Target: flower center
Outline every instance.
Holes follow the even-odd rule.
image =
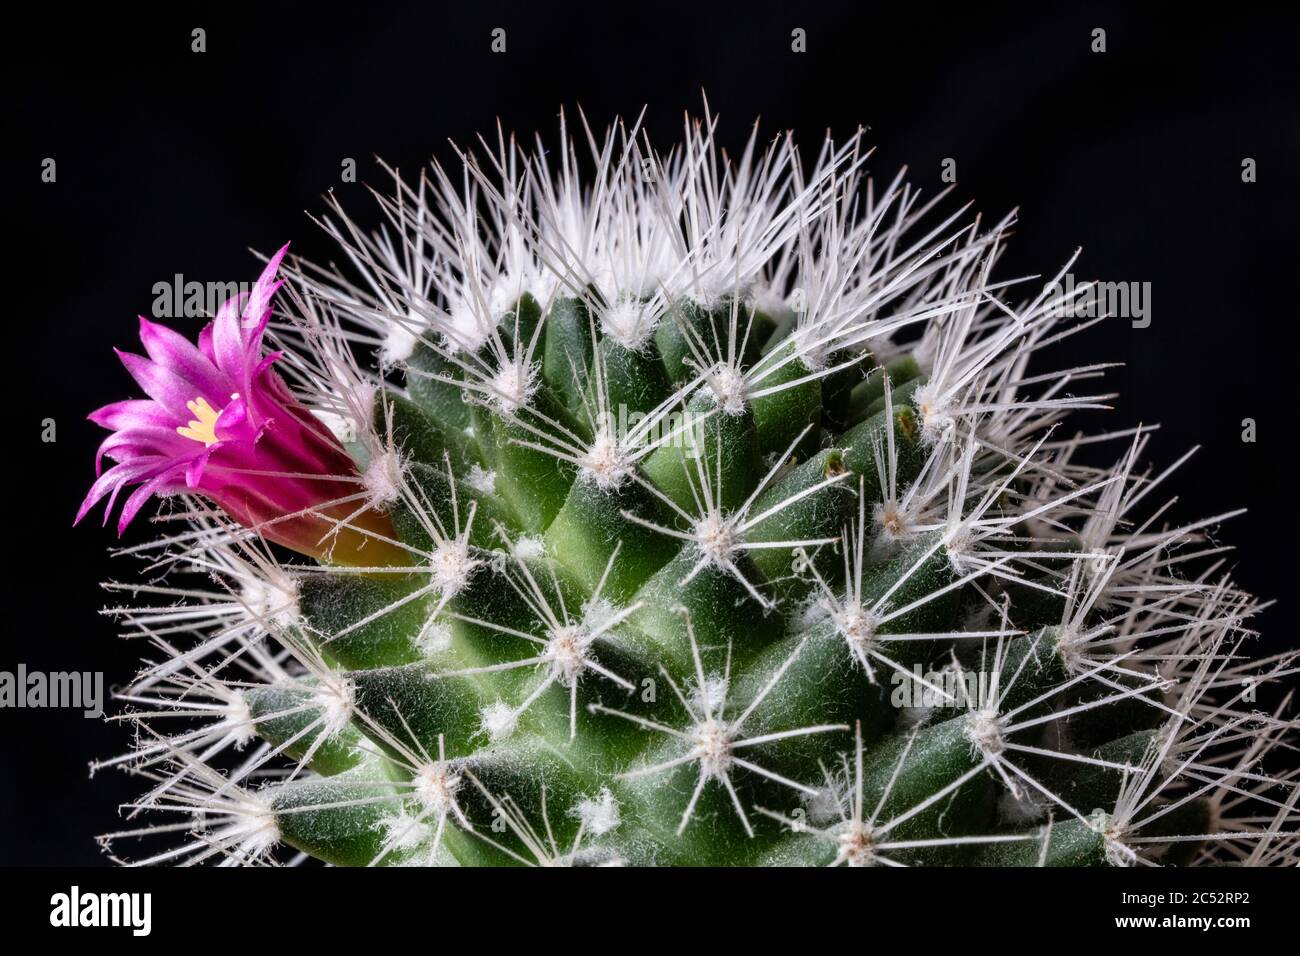
[[[215,432],[215,426],[220,413],[216,410],[201,396],[188,402],[186,406],[196,418],[183,427],[177,427],[176,431],[182,436],[201,443],[208,447],[218,442]]]

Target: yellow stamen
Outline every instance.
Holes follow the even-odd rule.
[[[218,441],[215,432],[215,427],[219,414],[204,398],[199,397],[194,400],[187,402],[187,407],[196,418],[188,423],[187,427],[180,427],[176,429],[179,434],[194,441],[200,442],[209,447]]]

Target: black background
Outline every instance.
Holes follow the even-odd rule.
[[[4,365],[5,411],[1,669],[104,670],[108,685],[133,673],[139,653],[94,612],[108,599],[96,582],[135,574],[130,562],[108,559],[111,532],[70,521],[90,479],[99,432],[83,415],[133,390],[110,347],[134,348],[135,314],[151,309],[153,284],[178,274],[199,281],[253,280],[259,269],[248,248],[268,252],[292,238],[296,252],[324,260],[332,249],[306,217],[332,187],[365,225],[378,221],[363,182],[383,186],[373,155],[410,170],[500,122],[524,135],[555,133],[558,107],[581,105],[596,125],[650,106],[646,126],[661,148],[678,136],[683,110],[698,111],[705,89],[727,145],[740,147],[756,115],[769,135],[790,127],[810,149],[828,126],[843,136],[865,123],[881,180],[907,164],[915,184],[937,191],[942,158],[957,160],[958,192],[992,217],[1019,206],[1022,221],[1001,275],[1053,272],[1081,244],[1080,277],[1152,283],[1153,325],[1143,330],[1112,321],[1074,341],[1063,362],[1123,361],[1111,380],[1124,394],[1108,420],[1115,427],[1163,421],[1153,455],[1166,463],[1195,443],[1204,446],[1175,483],[1181,520],[1247,505],[1252,511],[1224,528],[1239,582],[1265,597],[1286,599],[1296,530],[1292,467],[1296,376],[1289,335],[1296,313],[1300,154],[1296,19],[1246,5],[1186,8],[893,4],[608,4],[597,7],[473,4],[328,8],[120,12],[99,18],[49,5],[5,40],[5,214],[9,239]],[[92,836],[118,826],[117,808],[138,786],[112,771],[87,779],[87,762],[122,749],[127,730],[66,711],[0,711],[0,863],[67,864],[102,862]],[[1276,609],[1263,617],[1268,650],[1296,641]],[[363,183],[340,183],[340,162],[355,157]],[[189,52],[193,27],[207,29],[207,53]],[[1093,27],[1107,29],[1107,53],[1089,52]],[[507,53],[489,51],[492,28],[507,30]],[[1258,421],[1258,443],[1241,443],[1241,420]],[[1242,158],[1258,161],[1258,183],[1241,182]],[[791,29],[807,30],[807,53],[791,53]],[[57,183],[40,182],[43,158],[57,160]],[[57,443],[40,441],[44,418],[57,421]],[[141,519],[127,537],[138,542],[150,529]]]

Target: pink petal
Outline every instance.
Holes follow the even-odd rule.
[[[218,369],[229,379],[242,385],[246,375],[244,341],[238,309],[225,307],[233,300],[228,300],[227,304],[222,306],[212,324],[211,345],[214,361]]]
[[[172,370],[192,384],[195,397],[201,395],[217,407],[226,400],[233,389],[230,383],[195,345],[174,330],[152,322],[140,315],[140,338],[149,357],[156,363]]]
[[[205,469],[214,449],[220,446],[218,444],[205,449],[203,453],[188,462],[185,472],[185,478],[186,486],[191,489],[197,489],[201,486],[205,473]]]
[[[124,504],[118,521],[117,532],[120,537],[146,502],[156,493],[177,480],[182,468],[172,467],[143,484],[132,493]]]
[[[92,485],[81,505],[74,520],[74,526],[107,494],[111,491],[114,499],[121,486],[148,474],[160,465],[167,468],[168,464],[163,458],[119,464],[110,469],[97,479]],[[105,514],[104,524],[107,524],[108,513],[112,507],[111,499]]]
[[[209,322],[200,332],[198,338],[198,347],[203,355],[211,362],[215,365],[215,355],[212,343],[212,331],[214,322]],[[220,315],[220,309],[217,315]]]
[[[258,320],[264,324],[264,313],[268,312],[275,293],[281,285],[275,278],[281,263],[289,247],[288,242],[271,257],[251,291],[244,313],[246,318]]]
[[[176,373],[141,356],[115,349],[125,367],[146,394],[178,419],[188,415],[187,402],[196,398],[193,385]]]
[[[148,426],[175,427],[177,423],[176,418],[159,404],[149,399],[130,399],[106,405],[88,415],[89,420],[107,429],[114,430]]]
[[[120,462],[147,456],[163,456],[178,459],[188,459],[192,454],[191,449],[197,449],[201,446],[176,432],[175,427],[138,427],[115,432],[101,443],[96,455],[96,474],[100,471],[104,456]]]

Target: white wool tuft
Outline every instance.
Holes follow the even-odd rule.
[[[592,836],[600,836],[617,828],[621,821],[619,805],[611,791],[604,787],[594,799],[584,797],[577,804],[572,811],[581,821],[586,832]]]
[[[518,722],[518,715],[516,711],[503,701],[499,700],[481,709],[480,718],[482,730],[494,742],[510,738],[515,732]]]

